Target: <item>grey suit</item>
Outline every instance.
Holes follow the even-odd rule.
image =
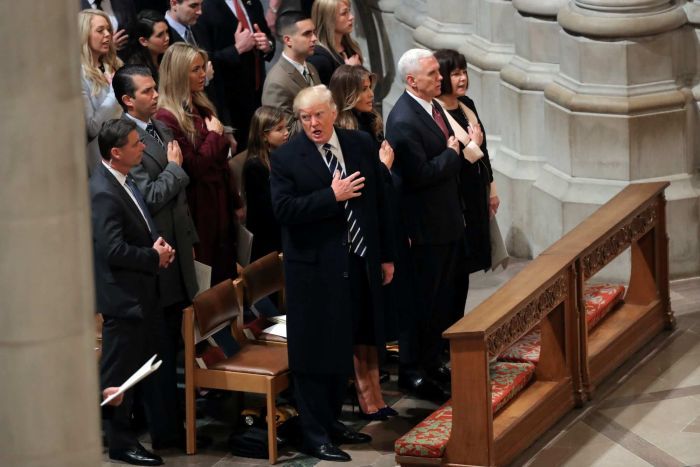
[[[160,271],[159,278],[160,305],[164,307],[181,302],[191,302],[197,291],[197,286],[192,253],[193,244],[199,241],[188,208],[185,189],[189,182],[189,177],[181,167],[167,160],[167,152],[156,140],[139,127],[137,130],[145,145],[142,162],[131,170],[131,174],[142,194],[161,236],[176,250],[176,259],[171,266]],[[152,120],[158,134],[166,145],[173,137],[169,129],[157,120]],[[124,114],[123,119],[129,118]]]
[[[283,109],[290,117],[293,115],[293,102],[297,94],[303,89],[309,86],[305,79],[293,65],[284,57],[280,56],[278,60],[268,73],[264,84],[262,98],[262,104]],[[318,73],[314,66],[307,62],[307,67],[309,71],[313,85],[317,85],[321,83]],[[290,125],[291,133],[297,133],[300,128],[296,128],[296,121],[294,125]]]

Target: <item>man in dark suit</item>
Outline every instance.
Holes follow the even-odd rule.
[[[165,240],[157,235],[157,230],[140,193],[133,180],[128,177],[129,170],[140,163],[144,146],[140,139],[134,122],[118,119],[105,122],[97,138],[103,160],[96,168],[90,181],[97,308],[104,318],[103,335],[103,351],[100,363],[101,384],[103,388],[119,386],[155,352],[149,334],[152,316],[158,307],[157,275],[160,268],[166,267],[174,260],[175,252]],[[162,465],[162,458],[145,450],[138,442],[135,433],[129,428],[133,396],[129,392],[106,424],[110,458],[138,465]],[[156,380],[148,377],[139,386],[154,385]]]
[[[190,304],[198,290],[193,262],[193,244],[198,241],[195,227],[189,213],[186,194],[189,177],[182,168],[182,156],[179,146],[166,126],[151,118],[157,109],[158,95],[155,82],[147,66],[127,65],[116,71],[112,81],[114,91],[124,111],[122,118],[136,123],[138,133],[145,146],[141,163],[129,171],[143,196],[159,232],[178,252],[177,258],[170,267],[159,274],[160,310],[157,316],[162,319],[153,336],[163,363],[157,376],[161,380],[165,411],[155,422],[162,424],[166,439],[153,438],[153,448],[158,449],[171,445],[184,445],[184,434],[177,396],[176,356],[180,347],[182,310]]]
[[[417,316],[402,317],[401,324],[409,327],[401,334],[406,337],[400,342],[401,363],[399,385],[426,398],[443,400],[446,396],[435,380],[441,378],[447,383],[449,372],[440,362],[443,345],[441,335],[457,314],[456,309],[461,307],[462,315],[466,297],[456,283],[469,279],[464,267],[465,256],[464,222],[458,189],[458,177],[460,165],[459,144],[448,124],[443,110],[434,99],[440,94],[441,78],[437,61],[428,50],[413,49],[406,52],[398,62],[398,70],[407,88],[397,101],[388,118],[386,136],[397,155],[392,170],[402,183],[402,219],[410,240],[418,288]]]
[[[193,29],[201,47],[207,51],[216,72],[206,91],[216,107],[221,121],[226,125],[237,129],[236,138],[239,151],[246,149],[251,118],[254,112],[261,104],[261,97],[265,73],[264,62],[273,59],[275,48],[274,40],[265,20],[260,0],[207,0],[203,6],[202,15]]]
[[[298,11],[289,11],[279,15],[276,28],[283,43],[283,50],[278,60],[270,70],[265,81],[262,96],[262,104],[283,109],[289,115],[292,136],[301,130],[301,126],[293,117],[292,107],[294,99],[301,90],[307,87],[321,84],[317,70],[305,60],[312,54],[317,41],[314,24],[309,17]]]
[[[194,46],[198,46],[197,38],[192,28],[197,22],[202,13],[202,6],[203,0],[170,0],[170,8],[165,14],[165,19],[169,26],[170,43],[182,42],[186,42]]]
[[[364,132],[333,129],[337,112],[330,92],[323,84],[302,90],[295,99],[294,109],[303,125],[303,131],[271,155],[271,191],[274,212],[282,227],[282,240],[285,265],[289,364],[294,376],[295,393],[300,415],[304,451],[321,459],[333,461],[349,461],[351,456],[338,448],[337,444],[369,442],[370,436],[350,430],[338,420],[349,375],[352,371],[353,343],[353,327],[357,326],[357,316],[369,310],[381,311],[381,286],[390,282],[393,276],[393,249],[387,231],[380,163],[376,155],[376,144]],[[354,329],[360,333],[375,333],[376,329]]]

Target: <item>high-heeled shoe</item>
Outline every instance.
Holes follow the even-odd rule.
[[[384,421],[388,419],[388,416],[383,413],[380,409],[374,412],[368,413],[363,412],[362,407],[359,410],[359,417],[362,419],[372,421]]]
[[[392,416],[397,416],[398,412],[394,409],[388,406],[384,406],[377,411],[387,417]]]

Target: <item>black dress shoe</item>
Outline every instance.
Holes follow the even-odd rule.
[[[335,462],[347,462],[351,461],[350,455],[331,443],[327,443],[316,447],[303,450],[308,455],[324,460]]]
[[[331,436],[334,443],[341,444],[359,444],[368,443],[372,441],[372,437],[370,435],[352,430],[348,429],[344,431]]]
[[[433,401],[440,404],[446,402],[450,397],[450,393],[443,388],[439,383],[429,378],[415,374],[409,375],[400,375],[398,384],[400,388],[407,390],[414,395],[422,399]]]
[[[149,466],[156,466],[163,465],[163,461],[161,457],[146,450],[143,446],[138,445],[129,449],[117,450],[109,450],[109,459],[122,461],[132,465]]]
[[[394,409],[388,406],[386,406],[379,409],[379,412],[383,413],[386,417],[393,416],[397,416],[398,412]]]
[[[450,368],[444,365],[440,365],[429,369],[426,373],[430,379],[431,378],[440,383],[449,385],[451,382],[451,372]]]

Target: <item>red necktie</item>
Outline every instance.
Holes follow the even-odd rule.
[[[440,112],[439,112],[434,104],[432,107],[432,114],[433,118],[447,139],[449,138],[449,131],[446,123]]]
[[[233,0],[233,4],[236,12],[237,19],[241,24],[244,29],[248,29],[252,33],[254,33],[252,26],[249,22],[239,0]],[[260,61],[260,57],[256,49],[252,50],[252,52],[254,54],[255,76],[255,87],[256,91],[260,89],[261,82]]]

